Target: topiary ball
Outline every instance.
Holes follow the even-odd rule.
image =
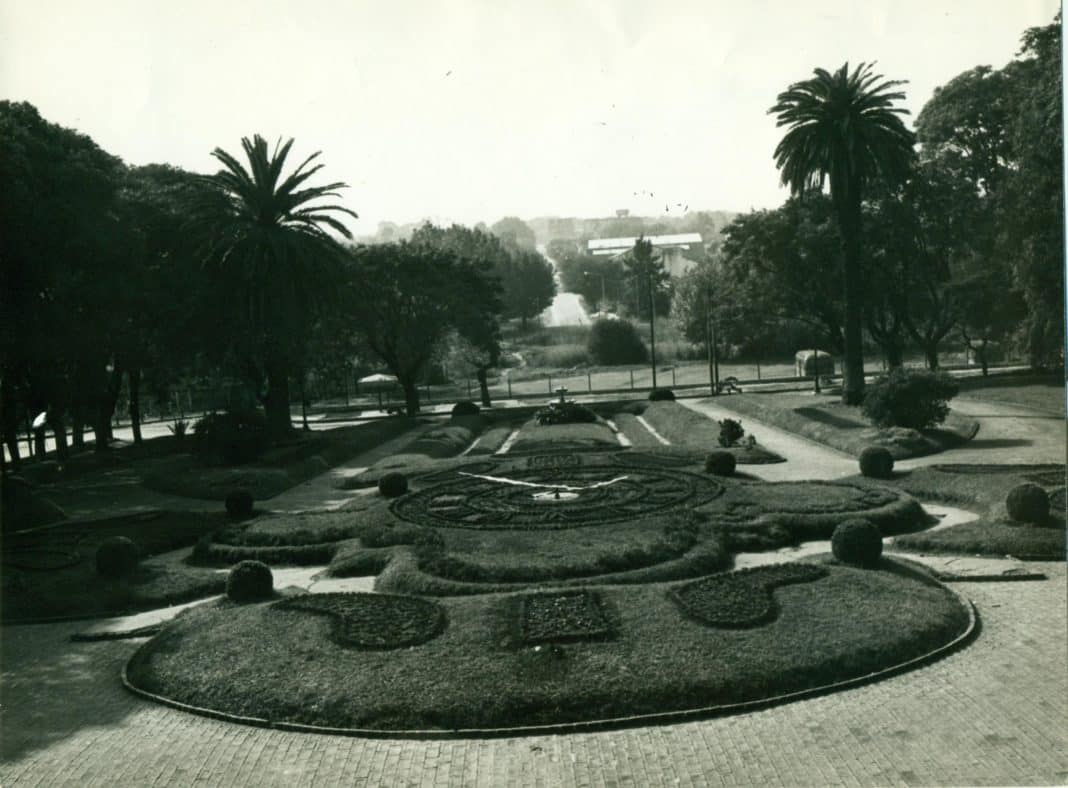
[[[237,602],[245,602],[261,600],[269,598],[273,595],[273,576],[269,567],[260,561],[246,560],[238,563],[230,571],[227,578],[226,592],[230,599]]]
[[[388,498],[395,498],[407,492],[408,488],[407,478],[403,474],[396,472],[390,472],[381,477],[378,484],[378,488],[381,495]]]
[[[886,448],[874,446],[870,446],[863,449],[859,458],[859,466],[863,476],[871,478],[886,479],[891,477],[894,464],[894,458]]]
[[[1050,510],[1050,502],[1048,493],[1041,487],[1036,484],[1028,482],[1016,486],[1007,494],[1006,505],[1010,518],[1018,522],[1037,523],[1043,522],[1048,518]]]
[[[240,520],[245,519],[251,516],[253,511],[253,498],[250,492],[245,489],[235,489],[227,494],[225,501],[226,510],[232,520]]]
[[[672,390],[664,388],[655,388],[650,393],[648,397],[649,401],[673,401],[676,399]]]
[[[844,563],[870,568],[878,565],[882,551],[882,536],[878,527],[868,520],[859,518],[844,521],[835,528],[832,537],[832,551],[835,558]]]
[[[480,409],[478,405],[471,401],[460,401],[454,405],[451,411],[451,416],[455,417],[479,415]]]
[[[104,540],[99,546],[96,553],[96,566],[98,574],[112,578],[118,578],[130,574],[136,567],[140,558],[140,551],[136,544],[127,537],[115,536]]]
[[[722,450],[714,450],[707,455],[705,461],[705,469],[707,473],[713,474],[719,476],[730,476],[734,474],[736,467],[736,458],[731,452]]]

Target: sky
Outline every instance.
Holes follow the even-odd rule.
[[[909,82],[904,88],[912,121],[937,87],[980,63],[999,68],[1015,56],[1024,29],[1051,23],[1059,5],[1055,0],[682,0],[524,0],[356,1],[222,0],[4,0],[0,5],[0,98],[30,102],[50,121],[79,130],[132,165],[165,162],[203,173],[219,169],[210,153],[216,146],[238,154],[242,136],[294,137],[293,159],[321,150],[323,181],[345,181],[343,203],[361,216],[348,224],[356,234],[373,233],[379,221],[493,222],[503,216],[606,216],[618,209],[655,217],[702,209],[741,211],[779,206],[785,196],[771,155],[781,134],[767,110],[790,83],[810,77],[814,68],[875,60],[877,73]]]

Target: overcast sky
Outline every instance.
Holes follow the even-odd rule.
[[[351,229],[371,233],[380,220],[494,221],[504,215],[605,215],[620,207],[649,216],[698,209],[744,210],[778,205],[784,197],[771,154],[780,135],[767,111],[780,91],[818,68],[869,60],[888,78],[909,80],[907,106],[915,116],[937,86],[977,64],[1001,67],[1015,55],[1023,29],[1051,23],[1059,4],[1053,0],[751,0],[678,2],[586,0],[442,0],[438,2],[292,2],[288,0],[185,0],[176,3],[138,0],[3,0],[0,4],[0,98],[31,101],[48,120],[78,129],[131,164],[166,162],[206,173],[217,169],[209,151],[217,146],[238,153],[242,135],[295,136],[294,155],[321,150],[325,177],[349,183],[344,202],[362,217]]]

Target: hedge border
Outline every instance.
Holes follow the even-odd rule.
[[[756,700],[673,711],[558,724],[491,728],[470,728],[450,730],[430,730],[408,729],[387,730],[320,726],[236,715],[188,704],[144,690],[132,684],[128,676],[129,665],[149,643],[144,644],[122,665],[121,678],[123,686],[134,695],[178,710],[222,721],[284,731],[358,737],[373,739],[430,740],[485,739],[524,736],[536,736],[605,731],[654,724],[671,724],[756,711],[791,702],[818,697],[836,692],[863,686],[930,664],[966,646],[980,633],[981,621],[973,602],[916,566],[893,561],[915,579],[940,586],[955,598],[969,619],[964,631],[951,641],[927,653],[868,674],[821,686]]]

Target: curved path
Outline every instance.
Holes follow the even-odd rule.
[[[118,672],[139,641],[69,642],[85,623],[5,627],[2,632],[0,782],[4,785],[152,786],[161,785],[569,785],[829,785],[1062,784],[1068,781],[1068,674],[1066,670],[1066,576],[1063,562],[1032,565],[1050,577],[1044,582],[958,583],[954,587],[976,602],[983,630],[971,646],[927,667],[865,687],[751,713],[690,723],[598,733],[488,740],[428,741],[368,740],[267,730],[213,721],[142,701],[121,689]],[[761,429],[758,440],[789,458],[791,462],[757,469],[767,478],[831,478],[854,473],[855,461],[812,443]]]

